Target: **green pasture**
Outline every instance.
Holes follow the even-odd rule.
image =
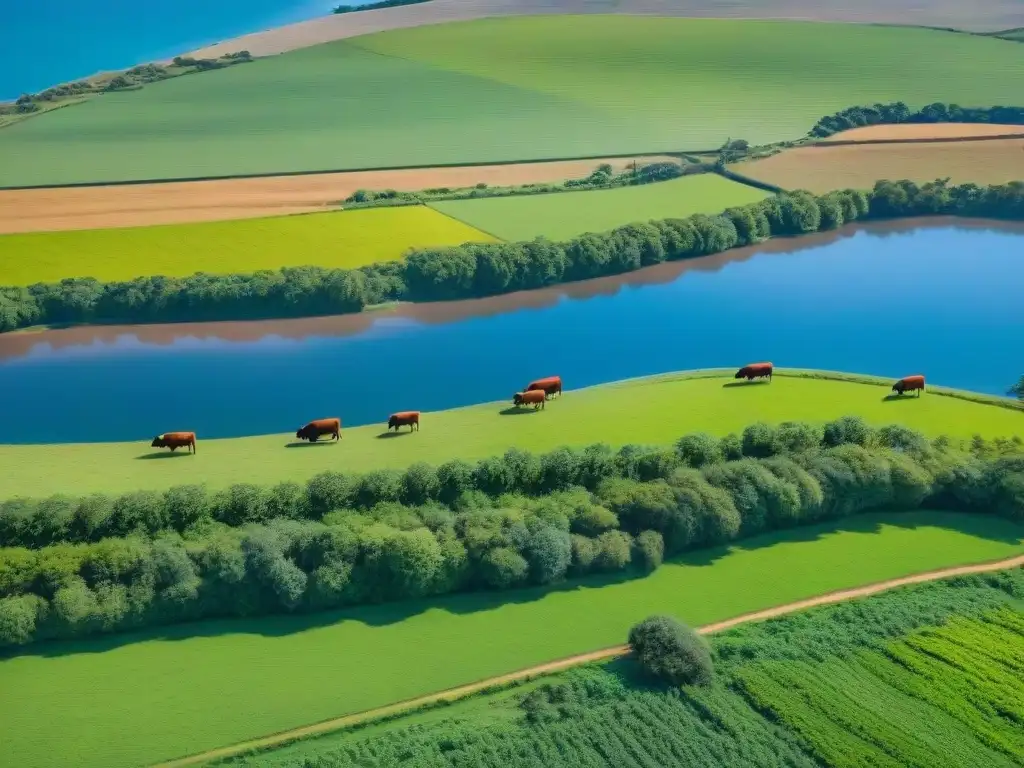
[[[602,232],[631,223],[673,218],[683,218],[697,213],[716,214],[728,208],[756,202],[766,197],[767,193],[713,174],[705,174],[679,178],[666,182],[612,189],[540,195],[443,201],[430,204],[436,210],[504,240],[523,241],[542,236],[552,240],[567,240],[587,232]]]
[[[441,690],[570,655],[622,643],[631,624],[652,613],[670,613],[695,626],[823,593],[947,566],[1010,557],[1024,550],[1024,528],[1002,519],[945,513],[916,512],[863,516],[828,525],[763,536],[732,547],[695,553],[640,579],[604,578],[571,583],[562,589],[469,594],[428,601],[399,603],[326,614],[190,624],[141,634],[46,645],[0,662],[0,718],[6,731],[0,743],[0,762],[21,768],[74,765],[83,768],[127,768],[200,751]],[[60,723],[60,738],[52,738],[54,723]]]
[[[410,206],[226,221],[127,228],[99,229],[0,235],[0,285],[29,285],[36,282],[56,282],[68,277],[93,277],[102,281],[126,280],[145,275],[182,276],[198,273],[245,273],[259,270],[310,265],[349,268],[400,258],[413,247],[493,241],[492,237],[424,206]]]
[[[621,15],[565,16],[546,15],[424,26],[339,41],[266,58],[242,66],[159,82],[137,91],[111,93],[9,126],[0,135],[0,186],[500,161],[716,148],[730,137],[760,143],[799,138],[823,115],[856,104],[902,100],[914,107],[937,101],[970,105],[1017,104],[1024,67],[1019,47],[1013,41],[918,28],[789,22],[639,17]]]
[[[819,378],[778,376],[770,383],[735,382],[730,376],[683,373],[628,381],[566,392],[541,410],[511,408],[511,394],[522,382],[510,382],[510,400],[424,414],[419,432],[387,433],[385,412],[379,424],[344,429],[341,442],[295,443],[294,433],[206,441],[196,425],[175,425],[173,429],[198,429],[197,454],[150,449],[151,436],[167,427],[151,425],[136,442],[33,445],[0,445],[0,498],[57,493],[79,495],[94,492],[115,493],[193,483],[222,487],[238,482],[272,483],[282,480],[303,480],[323,470],[362,471],[379,468],[403,468],[419,460],[435,464],[454,458],[473,460],[505,452],[511,446],[541,452],[565,445],[581,446],[601,442],[617,447],[626,444],[668,444],[687,433],[703,431],[722,436],[759,420],[770,423],[798,420],[821,423],[844,415],[858,415],[875,425],[901,423],[933,436],[944,435],[960,438],[1024,435],[1024,412],[934,393],[889,400],[889,386]],[[341,407],[335,415],[346,418]]]

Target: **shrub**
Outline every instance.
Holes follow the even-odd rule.
[[[629,643],[639,663],[648,674],[674,685],[709,685],[713,679],[713,663],[710,651],[702,638],[682,622],[667,616],[653,616],[636,625],[629,631]]]
[[[663,563],[665,545],[661,534],[655,531],[646,530],[639,533],[634,542],[637,554],[636,561],[645,571],[654,571]]]
[[[529,565],[526,560],[513,549],[506,547],[500,547],[489,551],[481,562],[481,574],[485,584],[496,589],[505,589],[524,583],[529,572]]]
[[[690,467],[699,468],[723,459],[718,439],[705,433],[695,433],[683,437],[676,444],[676,450],[682,461]]]

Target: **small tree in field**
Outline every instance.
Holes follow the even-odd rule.
[[[709,685],[713,678],[713,663],[710,651],[703,639],[690,628],[672,617],[664,616],[652,616],[636,625],[629,632],[629,643],[641,666],[650,674],[674,685],[692,684]]]
[[[1017,383],[1010,388],[1008,395],[1015,397],[1021,400],[1024,400],[1024,376],[1021,376]]]

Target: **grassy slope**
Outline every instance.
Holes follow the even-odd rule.
[[[295,434],[204,441],[200,433],[196,455],[150,449],[150,437],[130,443],[0,446],[0,498],[48,493],[120,492],[204,481],[213,487],[239,482],[269,482],[304,479],[323,470],[363,471],[383,467],[404,467],[418,460],[439,463],[454,457],[473,459],[502,453],[511,446],[542,452],[563,445],[647,443],[666,444],[689,432],[702,431],[723,435],[759,420],[774,423],[789,420],[823,421],[854,413],[877,425],[899,422],[933,435],[946,434],[956,437],[1024,435],[1024,413],[934,394],[888,401],[888,387],[822,379],[778,377],[770,384],[733,385],[731,377],[694,378],[684,373],[569,391],[536,413],[531,409],[503,416],[510,403],[492,403],[423,415],[422,431],[380,440],[385,424],[343,430],[343,440],[288,448]]]
[[[37,282],[55,282],[68,277],[94,277],[101,280],[122,280],[144,275],[184,276],[200,271],[229,273],[314,264],[329,267],[355,267],[379,261],[398,259],[414,246],[453,245],[471,241],[490,241],[494,238],[426,207],[417,206],[178,225],[20,234],[0,236],[0,285],[27,285]]]
[[[543,195],[439,202],[432,204],[433,208],[498,237],[512,241],[529,240],[541,235],[553,240],[569,239],[586,232],[603,232],[618,226],[641,221],[684,217],[697,213],[715,214],[729,207],[755,202],[767,196],[765,192],[710,174],[680,178],[669,182],[606,190]]]
[[[854,104],[901,99],[917,106],[934,100],[973,104],[1016,103],[1024,64],[1018,45],[1010,41],[921,29],[786,22],[670,19],[616,16],[550,16],[495,19],[394,31],[306,49],[215,72],[158,83],[136,92],[113,94],[14,125],[0,134],[0,185],[465,162],[713,148],[732,136],[757,143],[801,137],[821,115]]]
[[[702,552],[662,568],[649,577],[625,581],[593,579],[560,591],[462,595],[430,602],[387,605],[338,614],[199,624],[133,637],[126,646],[113,639],[51,645],[43,656],[19,656],[0,663],[0,689],[18,693],[0,698],[0,719],[5,725],[0,761],[25,768],[65,765],[118,768],[181,755],[396,701],[569,655],[622,642],[629,625],[653,612],[668,612],[696,625],[817,594],[940,567],[1012,556],[1024,549],[1024,528],[999,519],[923,512],[855,518],[836,528],[819,527],[766,536],[728,550]],[[48,738],[54,722],[61,723],[61,739]]]

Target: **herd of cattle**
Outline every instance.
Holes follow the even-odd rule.
[[[552,376],[533,381],[522,391],[514,394],[512,402],[515,407],[532,405],[535,410],[544,408],[548,398],[562,393],[562,380],[560,376]],[[341,440],[341,420],[337,417],[313,420],[296,431],[296,439],[317,442],[319,438],[328,435],[334,440]],[[169,448],[171,453],[180,447],[187,447],[194,455],[196,448],[196,437],[194,432],[171,432],[155,437],[150,446],[156,448]],[[401,427],[408,426],[410,431],[419,431],[421,411],[404,411],[392,414],[388,421],[388,432],[394,429],[397,434]],[[751,380],[765,378],[771,381],[773,373],[773,364],[768,361],[746,365],[737,371],[733,378]],[[918,397],[925,387],[925,378],[921,375],[903,377],[893,385],[892,390],[901,396],[906,392],[917,391]]]

